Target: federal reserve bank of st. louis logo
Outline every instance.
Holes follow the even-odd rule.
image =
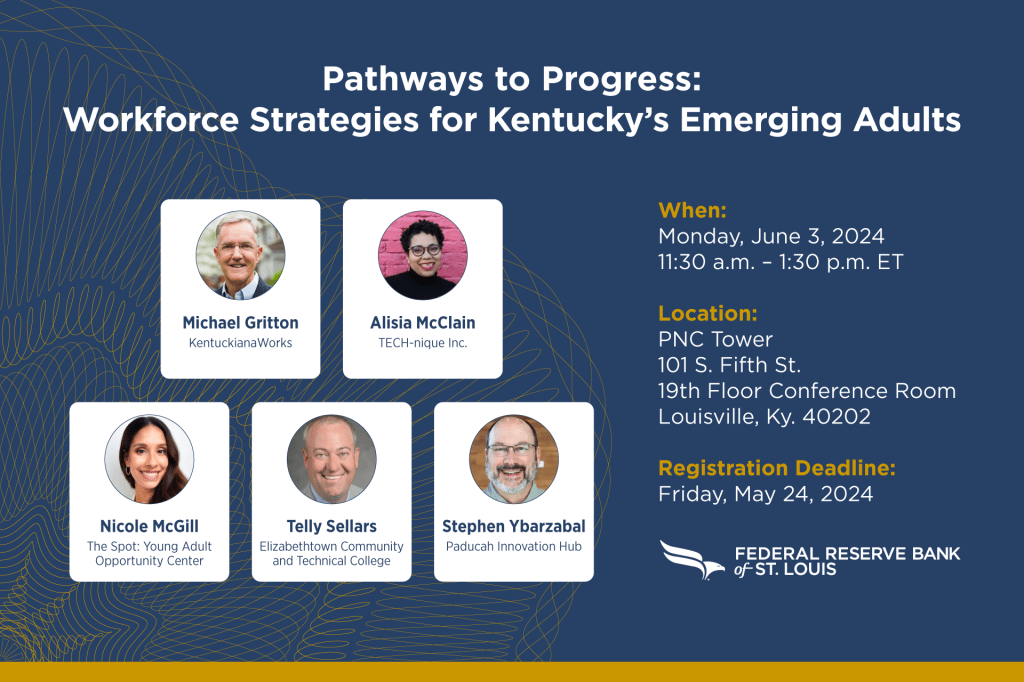
[[[701,554],[693,551],[671,546],[662,541],[661,544],[664,549],[665,557],[670,561],[674,563],[695,568],[701,571],[702,580],[708,580],[710,576],[713,572],[725,570],[724,566],[714,562],[704,560]]]

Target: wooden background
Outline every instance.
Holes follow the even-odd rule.
[[[539,422],[529,417],[521,417],[532,425],[537,432],[538,442],[541,452],[535,484],[546,490],[554,479],[558,465],[558,453],[556,444],[550,432]],[[489,481],[486,472],[486,436],[491,427],[503,416],[489,422],[478,432],[472,444],[470,454],[470,467],[474,480],[482,490],[487,488]],[[539,466],[542,461],[544,466]]]

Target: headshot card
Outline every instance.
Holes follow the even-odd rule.
[[[348,581],[401,582],[409,580],[412,573],[411,407],[404,403],[258,403],[253,407],[252,464],[252,578],[262,582]]]
[[[344,203],[343,260],[346,283],[343,292],[343,344],[344,374],[350,378],[498,378],[502,371],[503,338],[502,334],[503,274],[502,207],[497,200],[351,200]]]
[[[320,371],[320,206],[315,200],[167,200],[161,206],[161,369],[165,378],[316,378]]]
[[[591,580],[594,572],[594,452],[593,407],[588,403],[441,403],[435,408],[434,477],[434,571],[436,579],[447,582],[578,582]]]
[[[229,569],[229,411],[224,403],[76,403],[70,408],[69,566],[72,579],[81,582],[217,582],[227,580]]]

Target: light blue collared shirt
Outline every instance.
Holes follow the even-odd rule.
[[[363,489],[353,485],[350,485],[346,498],[343,502],[347,502],[355,496],[359,495]],[[309,489],[312,494],[314,500],[323,504],[332,504],[332,503],[321,497],[312,485],[310,485]]]
[[[227,298],[235,300],[248,300],[252,298],[255,292],[259,282],[259,275],[254,271],[252,281],[232,297],[227,292],[225,282],[219,290],[219,294]]]

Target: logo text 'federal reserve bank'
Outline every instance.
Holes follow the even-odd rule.
[[[725,571],[724,566],[714,562],[709,561],[705,562],[699,553],[684,549],[671,546],[661,541],[661,544],[664,549],[666,558],[670,561],[674,563],[695,568],[701,571],[702,580],[708,580],[711,573],[718,571]]]

